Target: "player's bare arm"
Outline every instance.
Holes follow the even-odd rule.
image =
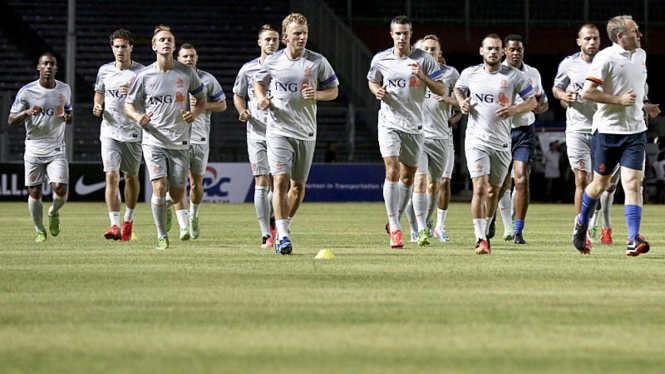
[[[204,109],[207,101],[204,95],[200,98],[195,98],[196,102],[191,111],[181,111],[183,119],[187,122],[191,124],[198,116]]]
[[[587,80],[582,91],[582,96],[584,99],[600,103],[619,105],[626,106],[635,106],[636,96],[633,92],[633,88],[621,95],[617,96],[605,93],[598,89],[599,83],[590,80]]]
[[[458,88],[454,88],[454,94],[459,104],[459,107],[463,115],[464,114],[469,114],[469,112],[471,108],[470,101],[470,96],[468,99],[465,94],[462,90]]]
[[[433,93],[440,96],[445,94],[445,85],[443,81],[434,80],[429,77],[423,72],[419,63],[418,62],[414,62],[410,64],[412,70],[412,74],[416,75],[430,90]]]
[[[248,108],[247,110],[245,98],[238,95],[234,94],[233,99],[234,105],[236,109],[239,114],[239,120],[243,122],[246,122],[250,117],[251,119],[251,113]]]
[[[537,107],[532,110],[534,114],[539,114],[543,113],[547,111],[549,107],[548,102],[544,102],[545,96],[544,94],[537,98]]]
[[[558,99],[564,102],[569,103],[576,101],[579,91],[574,90],[566,91],[556,86],[555,85],[552,89],[553,94],[554,98]]]
[[[98,117],[102,115],[103,114],[104,94],[103,94],[96,92],[94,96],[94,98],[93,115]]]
[[[378,100],[383,100],[386,94],[388,93],[386,89],[386,86],[382,86],[382,85],[376,82],[370,81],[368,81],[368,85],[370,90],[375,96]]]
[[[9,126],[12,127],[22,124],[25,119],[29,117],[41,113],[42,108],[36,105],[32,107],[14,115],[10,114],[8,120]]]
[[[270,96],[266,96],[267,90],[265,86],[258,82],[254,82],[254,92],[257,100],[259,104],[259,108],[263,110],[267,110],[271,105],[270,99],[271,101],[272,97]]]
[[[145,127],[150,123],[151,115],[146,113],[142,114],[138,112],[133,104],[125,104],[124,111],[125,115],[132,119],[136,122],[143,127]]]
[[[503,106],[495,112],[501,119],[506,119],[511,117],[516,114],[521,114],[533,110],[537,106],[537,102],[535,98],[536,97],[532,97],[519,104],[511,106],[505,105]]]

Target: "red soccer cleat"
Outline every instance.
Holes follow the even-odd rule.
[[[127,241],[131,240],[133,222],[123,222],[122,235],[121,241]]]
[[[394,230],[390,235],[390,244],[391,248],[401,248],[403,247],[402,234],[401,230]]]
[[[601,244],[606,245],[611,245],[613,244],[612,235],[612,228],[608,227],[604,227],[602,228],[601,237]]]
[[[104,233],[104,237],[108,240],[112,239],[115,240],[120,240],[122,236],[120,228],[116,225],[114,225],[110,227],[108,231]]]
[[[479,239],[476,244],[475,253],[478,255],[491,254],[491,250],[490,245],[488,241],[484,239]]]

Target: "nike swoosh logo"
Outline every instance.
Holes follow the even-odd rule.
[[[81,176],[78,180],[75,186],[75,190],[77,194],[82,196],[90,194],[106,187],[106,183],[105,181],[88,185],[83,182],[84,176]],[[120,177],[120,181],[124,180],[124,177]]]

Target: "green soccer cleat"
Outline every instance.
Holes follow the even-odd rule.
[[[190,217],[189,222],[189,226],[190,232],[192,239],[196,239],[200,236],[199,219],[198,217]]]
[[[169,248],[169,241],[168,237],[162,237],[158,239],[158,243],[156,247],[157,250],[165,250]]]
[[[592,243],[594,243],[598,242],[599,237],[598,234],[598,226],[594,226],[590,228],[590,234]]]
[[[35,240],[36,243],[42,243],[47,241],[47,235],[45,231],[38,231]]]
[[[54,215],[49,215],[49,230],[51,235],[55,237],[55,236],[59,235],[60,231],[60,217],[59,213],[55,213]]]
[[[429,230],[422,230],[418,232],[418,238],[417,242],[419,246],[428,246],[430,243],[430,237],[428,231]]]
[[[167,208],[166,227],[166,231],[169,233],[172,227],[173,213],[171,207],[169,207]]]
[[[514,238],[514,232],[512,227],[508,227],[510,228],[504,228],[504,230],[503,237],[504,241],[512,241]]]
[[[179,239],[182,241],[186,241],[190,239],[190,233],[189,228],[181,228],[180,230],[180,234]]]

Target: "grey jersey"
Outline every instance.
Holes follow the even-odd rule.
[[[9,113],[15,115],[34,106],[42,107],[40,113],[26,118],[24,122],[26,130],[25,155],[35,157],[46,157],[58,154],[65,153],[65,125],[64,114],[72,111],[71,100],[71,90],[69,85],[57,80],[54,88],[50,89],[41,86],[38,80],[22,87],[19,91]]]
[[[424,128],[425,138],[432,139],[449,139],[452,135],[452,130],[448,123],[450,115],[452,109],[450,105],[442,101],[438,101],[428,88],[425,95],[424,118]],[[459,77],[459,73],[455,68],[441,64],[439,66],[442,72],[442,78],[445,84],[445,96],[452,96],[454,87]]]
[[[464,69],[455,87],[469,94],[471,107],[466,132],[466,140],[467,144],[485,145],[498,150],[510,150],[512,118],[502,119],[495,112],[504,105],[514,105],[518,95],[525,100],[536,95],[527,78],[522,72],[509,66],[501,65],[500,71],[488,72],[484,69],[484,65],[478,65]]]
[[[128,117],[124,113],[124,107],[126,95],[120,95],[119,90],[120,86],[124,84],[131,84],[139,71],[145,68],[142,64],[132,61],[131,65],[128,69],[122,70],[118,69],[113,62],[101,66],[98,72],[94,88],[96,93],[104,95],[104,109],[101,126],[100,137],[109,138],[124,142],[136,142],[141,141],[142,130],[140,125]]]
[[[258,105],[254,91],[254,76],[261,68],[260,58],[257,58],[243,65],[238,74],[233,87],[233,93],[241,97],[245,98],[247,107],[251,115],[247,122],[247,139],[262,141],[266,140],[266,128],[268,116],[268,111],[261,110]],[[268,90],[268,97],[270,94],[270,90]]]
[[[192,124],[191,143],[196,144],[208,144],[209,142],[210,127],[211,121],[211,110],[203,110],[197,117]],[[204,93],[208,102],[219,102],[227,100],[225,94],[221,86],[214,76],[204,71],[197,69],[197,73],[204,85]]]
[[[143,144],[169,149],[189,149],[191,125],[184,120],[181,111],[189,110],[189,94],[199,98],[204,97],[204,85],[194,70],[190,67],[175,60],[174,66],[171,70],[164,72],[157,70],[155,62],[139,72],[131,86],[126,100],[126,104],[134,104],[139,113],[146,113],[151,115],[150,124],[144,128]]]
[[[381,102],[381,107],[379,111],[379,123],[385,127],[399,130],[403,132],[414,134],[423,133],[424,119],[424,105],[427,86],[412,73],[412,68],[408,65],[418,62],[423,72],[432,79],[442,81],[442,74],[439,65],[429,53],[412,47],[409,55],[402,58],[396,56],[391,48],[376,54],[373,59],[367,77],[369,81],[381,84],[386,87],[387,94]]]
[[[518,69],[526,76],[533,89],[537,99],[544,95],[543,102],[547,102],[547,97],[544,92],[541,76],[538,70],[530,66],[523,62],[522,65],[522,69]],[[512,128],[517,128],[527,126],[529,126],[535,122],[535,114],[531,111],[528,112],[514,115],[512,119]],[[522,103],[523,101],[519,95],[516,99],[516,104]],[[504,60],[503,64],[508,66],[508,62]]]
[[[283,49],[268,56],[254,78],[256,82],[269,89],[272,96],[267,125],[267,133],[289,137],[302,140],[315,140],[317,128],[316,115],[316,101],[303,98],[301,91],[304,83],[316,89],[320,85],[325,89],[337,87],[339,83],[334,71],[326,58],[319,54],[306,49],[302,56],[293,60],[288,57]]]
[[[577,100],[568,104],[568,108],[566,112],[566,132],[577,132],[590,134],[592,128],[593,116],[597,109],[597,105],[595,102],[586,100],[582,98],[581,94],[591,63],[582,59],[580,51],[574,54],[565,58],[560,64],[553,85],[565,91],[578,91]]]

